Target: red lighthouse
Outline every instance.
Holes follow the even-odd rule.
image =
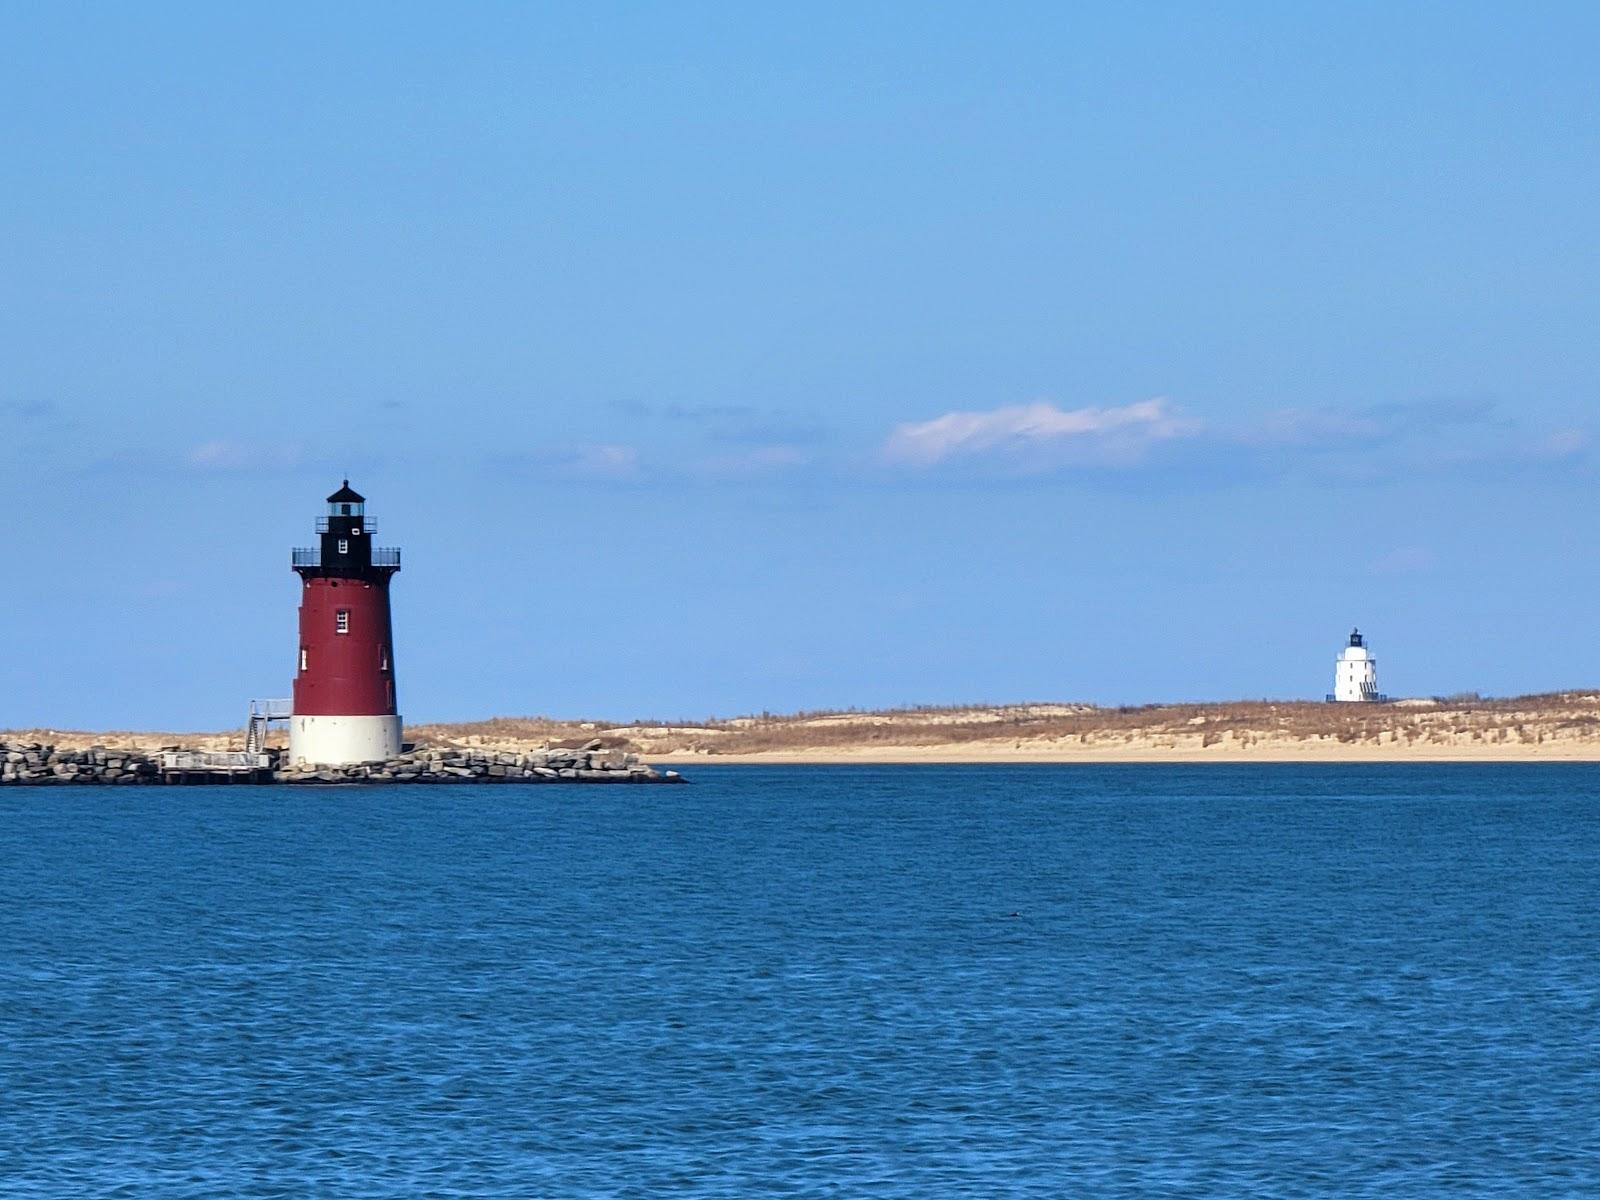
[[[391,578],[400,568],[400,550],[372,547],[373,524],[364,517],[364,498],[345,482],[328,500],[328,514],[318,520],[319,549],[294,549],[291,564],[302,580],[298,666],[293,689],[293,716],[290,723],[290,758],[294,763],[336,765],[384,761],[400,754],[402,722],[397,710],[389,587]]]

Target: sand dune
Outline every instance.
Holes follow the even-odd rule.
[[[760,715],[682,723],[575,721],[532,717],[409,726],[406,737],[424,746],[484,747],[514,751],[600,739],[605,746],[631,750],[655,762],[952,762],[1600,760],[1600,694],[1569,692],[1503,699],[1458,698],[1363,705],[1265,701],[1106,708],[1086,704],[1050,703]],[[34,729],[0,732],[0,740],[57,744],[226,749],[241,745],[243,730],[202,733],[96,732]]]

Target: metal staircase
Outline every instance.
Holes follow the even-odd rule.
[[[250,702],[244,751],[249,754],[258,754],[264,751],[270,726],[272,722],[286,723],[292,715],[292,699],[255,699]]]

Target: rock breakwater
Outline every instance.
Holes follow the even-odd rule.
[[[676,771],[659,772],[640,761],[636,755],[601,749],[597,741],[584,749],[550,749],[523,753],[455,750],[419,750],[379,764],[341,767],[312,767],[278,770],[273,777],[278,781],[292,783],[375,783],[384,782],[413,783],[511,782],[534,783],[645,783],[682,782]]]
[[[0,784],[50,784],[83,783],[155,784],[163,782],[158,757],[141,751],[97,747],[79,750],[66,750],[47,745],[0,743]]]
[[[96,746],[83,749],[62,749],[46,744],[0,744],[0,785],[116,784],[121,785],[209,782],[319,784],[442,783],[680,783],[683,778],[675,771],[659,772],[634,755],[604,748],[596,741],[580,749],[553,748],[517,753],[447,749],[420,749],[382,763],[349,766],[280,767],[276,754],[204,753],[174,748],[157,752]]]

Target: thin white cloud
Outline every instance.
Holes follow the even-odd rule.
[[[619,478],[634,476],[639,468],[639,451],[631,446],[616,444],[593,444],[578,447],[568,465],[575,474],[600,477]]]
[[[193,469],[206,471],[229,472],[288,469],[299,465],[305,456],[299,446],[288,444],[250,444],[227,439],[217,439],[194,446],[184,457],[184,464]]]
[[[1548,435],[1535,448],[1534,457],[1560,460],[1581,458],[1588,454],[1593,442],[1587,432],[1577,429],[1567,429]]]
[[[1385,419],[1372,411],[1346,412],[1330,409],[1282,409],[1267,414],[1237,430],[1231,438],[1242,445],[1270,449],[1333,449],[1346,447],[1352,443],[1373,442],[1392,435],[1396,421],[1392,418]]]
[[[1175,414],[1166,400],[1158,398],[1118,407],[1064,410],[1046,401],[982,411],[954,411],[928,421],[902,424],[894,429],[882,448],[883,460],[896,465],[926,468],[962,459],[985,457],[1014,457],[1026,460],[1052,459],[1063,452],[1069,457],[1101,465],[1125,465],[1139,460],[1152,444],[1197,435],[1201,425]]]
[[[594,443],[552,450],[535,456],[535,461],[570,476],[584,478],[620,479],[631,478],[639,472],[640,454],[637,448],[624,444]]]

